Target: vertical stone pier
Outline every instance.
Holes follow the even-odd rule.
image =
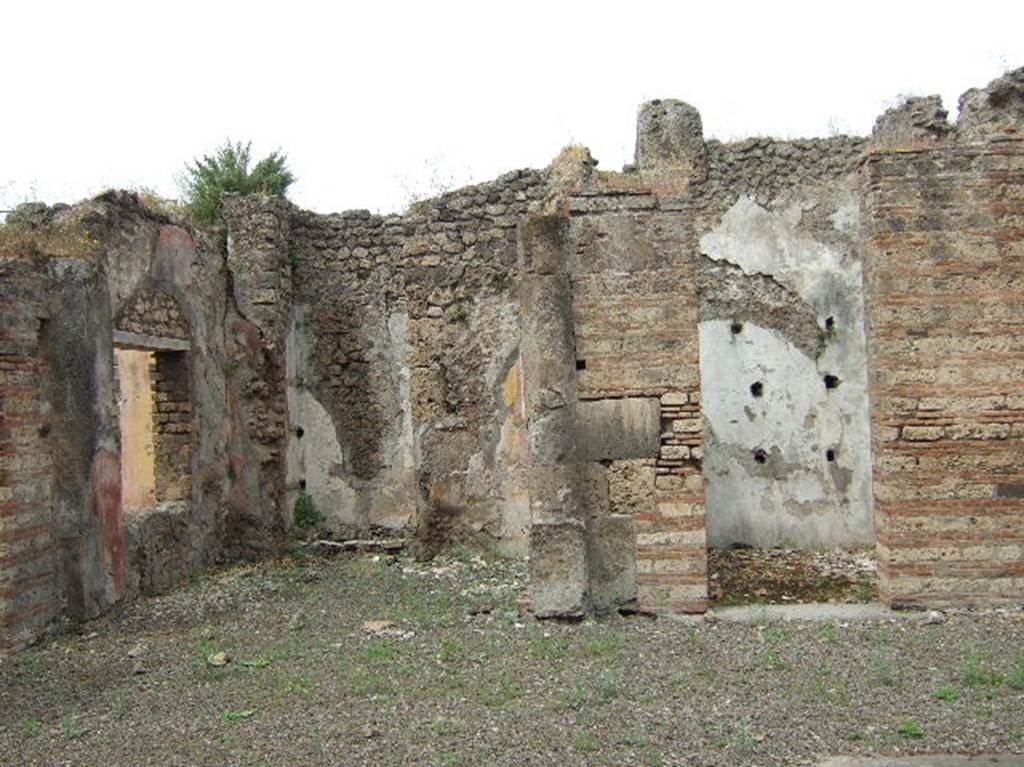
[[[529,490],[531,517],[531,596],[534,613],[540,617],[581,615],[589,609],[586,513],[581,494],[576,423],[577,396],[571,284],[564,259],[564,244],[568,222],[564,217],[546,216],[526,219],[519,228],[519,259],[521,274],[521,350],[528,418]]]

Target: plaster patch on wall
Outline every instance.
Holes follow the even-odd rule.
[[[358,524],[356,491],[345,478],[343,450],[338,441],[335,426],[327,411],[314,395],[308,385],[308,341],[304,333],[304,311],[297,306],[293,311],[286,343],[285,355],[287,383],[286,396],[290,428],[286,457],[286,481],[289,488],[288,499],[289,510],[302,489],[309,493],[330,527]]]
[[[387,317],[389,343],[386,347],[397,387],[399,408],[390,424],[390,430],[383,447],[385,455],[385,467],[370,498],[368,521],[372,524],[395,528],[404,527],[414,519],[418,505],[418,493],[416,469],[419,463],[413,421],[411,389],[411,371],[408,363],[411,353],[408,337],[408,314],[404,311],[395,311]]]
[[[529,549],[529,533],[530,515],[529,496],[525,473],[527,461],[527,437],[525,427],[525,401],[523,387],[522,365],[518,355],[517,345],[516,362],[509,368],[502,385],[502,403],[507,410],[501,429],[496,455],[496,464],[503,469],[500,479],[500,492],[504,501],[501,530],[498,547],[501,552],[507,555],[525,555]]]
[[[786,323],[766,322],[770,329],[746,317],[742,323],[703,312],[700,327],[701,376],[705,419],[705,473],[709,546],[726,546],[735,542],[764,546],[787,545],[818,547],[869,543],[873,538],[869,432],[861,263],[848,243],[858,227],[859,211],[854,190],[838,190],[769,210],[742,196],[724,216],[719,227],[700,238],[701,249],[708,258],[737,267],[748,276],[768,277],[791,292],[793,316],[811,312],[817,319],[823,341],[815,355],[806,339],[785,336]],[[808,232],[804,216],[810,210],[823,215],[827,230]]]
[[[358,479],[352,470],[350,458],[338,438],[337,424],[309,386],[309,339],[305,331],[304,307],[294,307],[286,342],[287,405],[290,428],[286,460],[286,481],[289,488],[289,509],[301,490],[308,492],[325,518],[327,527],[336,531],[345,526],[365,527],[371,525],[400,528],[410,523],[416,514],[418,493],[415,476],[417,461],[410,391],[410,371],[406,361],[408,355],[407,314],[397,311],[387,317],[388,344],[381,346],[387,353],[386,364],[394,370],[399,407],[389,423],[383,440],[384,468],[372,481]]]
[[[746,273],[768,275],[791,288],[813,306],[823,283],[829,282],[831,276],[843,269],[843,254],[836,249],[814,239],[801,230],[800,225],[805,210],[813,207],[814,203],[805,201],[792,202],[776,210],[765,209],[748,197],[742,195],[726,214],[718,227],[700,238],[701,252],[715,260],[726,261],[739,267]],[[849,199],[838,205],[832,219],[846,231],[852,229],[857,216],[858,200],[850,194]]]

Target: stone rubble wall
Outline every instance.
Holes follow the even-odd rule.
[[[417,524],[429,538],[487,535],[510,551],[525,552],[526,532],[522,508],[523,425],[516,406],[518,330],[515,224],[544,193],[543,173],[513,172],[492,183],[461,190],[418,205],[405,216],[375,216],[363,211],[327,216],[293,211],[291,250],[295,272],[292,370],[288,395],[300,411],[290,422],[289,490],[305,490],[322,505],[332,527]]]
[[[189,338],[189,326],[176,300],[168,294],[150,289],[141,289],[135,295],[130,305],[124,306],[114,321],[114,325],[117,330],[140,335],[147,335],[184,340]]]

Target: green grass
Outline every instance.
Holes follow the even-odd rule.
[[[766,650],[760,654],[762,661],[767,669],[775,671],[785,670],[790,668],[790,664],[777,652],[773,650]]]
[[[772,625],[765,629],[764,634],[765,639],[770,642],[783,643],[788,642],[792,637],[792,631],[783,627],[775,625]]]
[[[446,637],[442,637],[438,644],[437,659],[444,663],[452,663],[458,661],[463,655],[463,650],[459,643],[453,639]]]
[[[612,629],[601,629],[599,633],[584,640],[582,647],[584,654],[591,657],[604,657],[616,655],[622,647],[622,639],[620,635]]]
[[[831,646],[838,646],[840,643],[840,637],[838,627],[833,623],[826,623],[821,630],[822,640],[827,644]]]
[[[896,727],[896,733],[906,738],[918,739],[924,737],[924,731],[918,723],[913,718],[907,718]]]
[[[510,703],[517,700],[523,696],[524,690],[516,677],[510,671],[501,671],[493,676],[489,683],[485,683],[479,688],[477,697],[484,706],[493,709],[502,709]]]
[[[947,684],[937,688],[933,694],[938,699],[949,701],[956,701],[961,697],[959,691],[951,685]]]
[[[536,638],[531,641],[530,648],[531,655],[536,659],[552,661],[558,661],[568,657],[570,650],[570,646],[568,641],[564,638],[556,637],[542,636]]]
[[[60,728],[61,736],[67,739],[77,739],[84,735],[88,732],[88,728],[84,727],[80,724],[81,715],[68,715],[61,721]]]
[[[574,738],[573,745],[574,749],[583,753],[592,753],[596,751],[600,748],[599,742],[595,736],[588,732],[582,732]]]
[[[232,722],[244,720],[253,717],[256,713],[255,709],[242,709],[238,710],[226,710],[222,712],[221,717],[223,721]]]
[[[601,669],[598,675],[596,682],[596,697],[599,703],[608,703],[620,696],[621,676],[617,669],[611,668]]]
[[[33,718],[26,718],[21,721],[20,725],[22,734],[26,736],[33,736],[39,733],[43,725],[41,720]]]
[[[1024,690],[1024,651],[1018,658],[1013,668],[1007,676],[1006,681],[1009,686],[1016,690]]]
[[[458,735],[466,731],[466,727],[461,720],[441,714],[438,714],[426,723],[426,727],[429,732],[435,736],[444,738]]]
[[[969,687],[994,686],[999,685],[1007,681],[1007,677],[1002,673],[988,668],[988,654],[975,648],[969,650],[962,665],[961,678],[964,684]]]
[[[364,660],[373,664],[381,665],[390,663],[399,657],[401,650],[397,642],[389,639],[381,638],[372,638],[365,647],[360,649],[359,654]]]

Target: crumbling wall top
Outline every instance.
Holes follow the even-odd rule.
[[[970,89],[961,96],[959,103],[960,111],[957,127],[959,135],[970,140],[980,140],[994,135],[1019,134],[1024,123],[1024,67],[1019,67],[992,81],[983,89]]]
[[[673,99],[660,99],[643,103],[638,110],[635,162],[640,169],[689,165],[694,158],[703,154],[704,143],[701,116],[696,108],[685,102]]]

